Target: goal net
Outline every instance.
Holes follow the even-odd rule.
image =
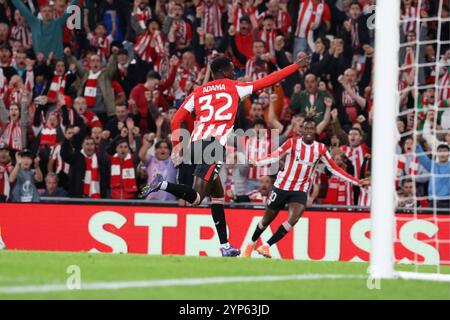
[[[450,281],[450,164],[449,160],[450,126],[450,78],[449,74],[450,54],[448,0],[377,0],[375,25],[376,29],[374,84],[373,145],[372,180],[373,200],[371,210],[372,225],[371,274],[375,277]]]

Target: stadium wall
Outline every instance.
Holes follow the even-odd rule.
[[[57,204],[0,204],[0,221],[1,235],[8,250],[77,251],[116,253],[165,254],[219,256],[218,243],[209,209],[171,206],[148,206]],[[305,213],[293,230],[272,251],[274,258],[330,261],[368,261],[370,246],[370,221],[368,212],[350,212],[310,211]],[[450,265],[450,217],[446,215],[435,216],[428,214],[413,215],[403,213],[396,215],[396,238],[395,251],[397,263],[410,263],[414,260],[431,265],[439,264]],[[227,220],[230,230],[230,242],[236,246],[244,246],[249,240],[254,229],[263,213],[263,209],[244,209],[228,208],[227,213]],[[265,232],[262,237],[267,239],[272,233],[287,217],[287,212],[283,210],[277,218],[272,229]]]

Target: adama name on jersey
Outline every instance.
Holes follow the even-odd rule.
[[[224,91],[226,89],[225,84],[216,84],[218,85],[205,86],[203,89],[203,93],[207,93],[213,91]]]

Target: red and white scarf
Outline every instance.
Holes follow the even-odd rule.
[[[359,49],[361,45],[359,36],[358,27],[358,23],[356,20],[352,20],[351,23],[351,37],[352,45],[355,49]]]
[[[92,128],[96,126],[101,127],[102,127],[102,123],[100,121],[98,117],[94,112],[87,110],[80,116],[83,116],[86,120],[86,125],[88,128]]]
[[[135,175],[135,171],[132,157],[130,153],[128,153],[123,162],[117,153],[111,158],[111,187],[120,187],[121,183],[123,183],[123,187],[125,191],[129,192],[133,192],[137,191]]]
[[[3,164],[0,164],[0,195],[4,195],[8,199],[10,192],[10,188],[9,177],[8,173],[7,166]]]
[[[65,91],[66,79],[66,75],[57,75],[55,72],[47,95],[50,102],[55,102],[58,94],[59,93],[64,95]]]
[[[96,47],[97,49],[97,53],[100,57],[101,61],[106,62],[109,56],[110,52],[110,44],[113,40],[112,36],[108,35],[104,37],[99,37],[91,33],[90,38],[90,43],[91,45]]]
[[[353,185],[338,177],[333,175],[328,180],[328,188],[326,196],[325,203],[329,204],[342,205],[353,205]]]
[[[176,32],[176,43],[182,44],[186,44],[189,39],[188,25],[184,20],[180,20],[177,27]]]
[[[84,97],[86,101],[88,107],[95,107],[96,103],[97,85],[98,77],[100,76],[101,72],[102,71],[97,71],[95,74],[93,71],[89,71],[89,74],[87,80],[85,84],[84,93]]]
[[[155,55],[164,55],[164,40],[160,34],[156,35],[150,33],[146,30],[138,39],[134,47],[135,52],[139,55],[142,60],[146,62],[152,62],[152,56],[155,57]],[[151,46],[152,41],[154,41],[154,47]]]
[[[23,149],[22,138],[22,129],[18,121],[13,121],[15,122],[10,122],[7,124],[5,129],[0,139],[2,143],[4,143],[8,145],[11,149],[17,150],[21,150]]]
[[[55,128],[50,128],[49,126],[45,125],[42,129],[40,133],[40,145],[48,145],[53,146],[56,144],[57,140],[57,129]]]
[[[59,143],[52,147],[51,148],[50,158],[54,160],[56,164],[56,169],[55,171],[58,175],[60,172],[64,172],[65,174],[69,174],[70,166],[69,164],[63,161],[61,155],[60,156],[61,148],[61,143]]]
[[[155,63],[154,67],[155,71],[159,73],[162,79],[164,79],[168,77],[169,76],[170,66],[170,61],[168,57],[164,55],[164,56]]]
[[[83,191],[83,195],[88,197],[95,198],[100,198],[100,191],[99,172],[97,155],[95,153],[90,157],[87,156],[83,149],[81,152],[85,158],[85,162],[86,166],[85,171]]]

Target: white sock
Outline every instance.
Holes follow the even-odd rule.
[[[161,191],[162,190],[166,190],[166,189],[168,185],[167,181],[163,181],[160,186]]]
[[[249,244],[250,244],[254,246],[256,243],[256,242],[250,240]]]
[[[229,249],[230,248],[230,244],[228,242],[224,244],[221,244],[221,248]]]

